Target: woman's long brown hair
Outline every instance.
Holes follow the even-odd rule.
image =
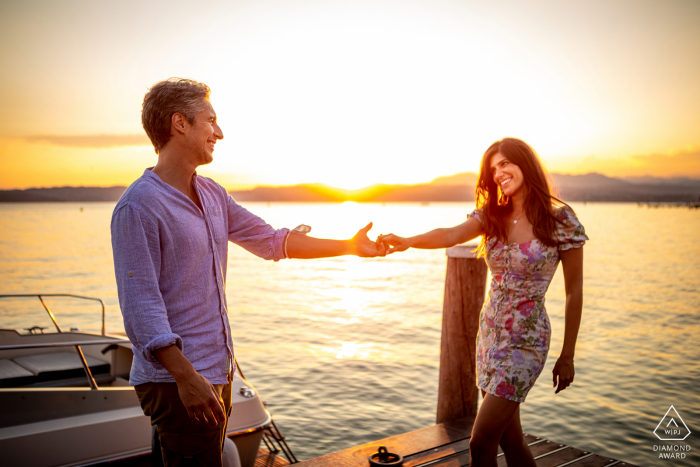
[[[551,182],[537,154],[527,143],[515,138],[505,138],[492,144],[483,155],[475,191],[476,207],[483,209],[483,233],[481,243],[478,249],[479,256],[485,256],[487,242],[493,237],[506,243],[506,220],[513,208],[511,199],[502,193],[499,185],[494,181],[490,165],[491,158],[498,153],[502,154],[508,161],[518,166],[522,170],[524,181],[522,189],[527,190],[524,206],[528,221],[532,224],[534,234],[542,243],[554,247],[557,243],[555,236],[558,224],[562,224],[555,214],[557,208],[568,205],[554,195]]]

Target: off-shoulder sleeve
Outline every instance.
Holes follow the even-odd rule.
[[[481,209],[476,209],[469,214],[467,218],[472,218],[472,217],[476,218],[479,222],[483,224],[483,209],[479,208]]]
[[[556,235],[558,243],[558,251],[564,251],[573,248],[577,248],[582,247],[589,238],[585,233],[585,229],[571,209],[564,205],[557,214],[557,218],[563,222],[563,225],[559,224]]]

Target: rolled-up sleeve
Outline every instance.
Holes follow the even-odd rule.
[[[123,314],[126,332],[136,351],[148,362],[156,368],[163,368],[153,354],[155,350],[173,345],[183,349],[181,337],[172,332],[158,282],[161,262],[160,242],[156,223],[137,207],[130,204],[125,204],[113,213],[111,225],[111,232],[115,271],[120,306]]]
[[[236,203],[231,196],[227,194],[228,236],[229,241],[264,259],[276,261],[285,258],[283,246],[285,237],[289,232],[288,228],[275,229],[262,219]]]

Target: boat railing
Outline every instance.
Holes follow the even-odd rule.
[[[104,303],[101,299],[97,298],[71,294],[8,294],[4,295],[0,295],[0,299],[7,298],[18,298],[37,297],[47,312],[53,323],[59,333],[64,332],[60,329],[55,316],[48,307],[42,297],[61,297],[78,298],[78,299],[95,301],[99,302],[101,306],[101,323],[102,325],[101,334],[106,336],[105,319],[105,307]]]
[[[110,340],[69,342],[43,343],[4,346],[0,346],[0,350],[23,349],[34,348],[51,347],[74,346],[76,349],[87,377],[89,386],[93,390],[97,390],[98,386],[93,376],[82,350],[81,345],[104,344],[131,343],[127,340],[111,339]],[[50,317],[58,333],[63,333],[54,314],[45,303],[43,297],[65,297],[96,301],[100,303],[102,308],[102,336],[106,335],[105,322],[105,309],[104,302],[98,298],[69,294],[7,294],[0,295],[0,299],[9,298],[18,298],[37,297]],[[30,329],[30,333],[32,329],[43,329],[39,327],[35,326]]]
[[[126,339],[107,339],[103,340],[97,340],[75,341],[62,342],[42,343],[7,345],[0,345],[0,351],[5,350],[30,349],[35,348],[65,347],[73,346],[115,344],[130,344],[131,342]]]

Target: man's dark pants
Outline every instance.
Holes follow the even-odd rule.
[[[164,467],[193,466],[211,466],[220,467],[222,463],[222,453],[227,423],[231,409],[231,383],[213,385],[224,401],[224,411],[227,415],[226,421],[214,427],[202,421],[198,424],[191,420],[179,396],[176,383],[146,383],[135,386],[136,392],[145,415],[150,416],[152,425],[156,425],[162,453]]]

